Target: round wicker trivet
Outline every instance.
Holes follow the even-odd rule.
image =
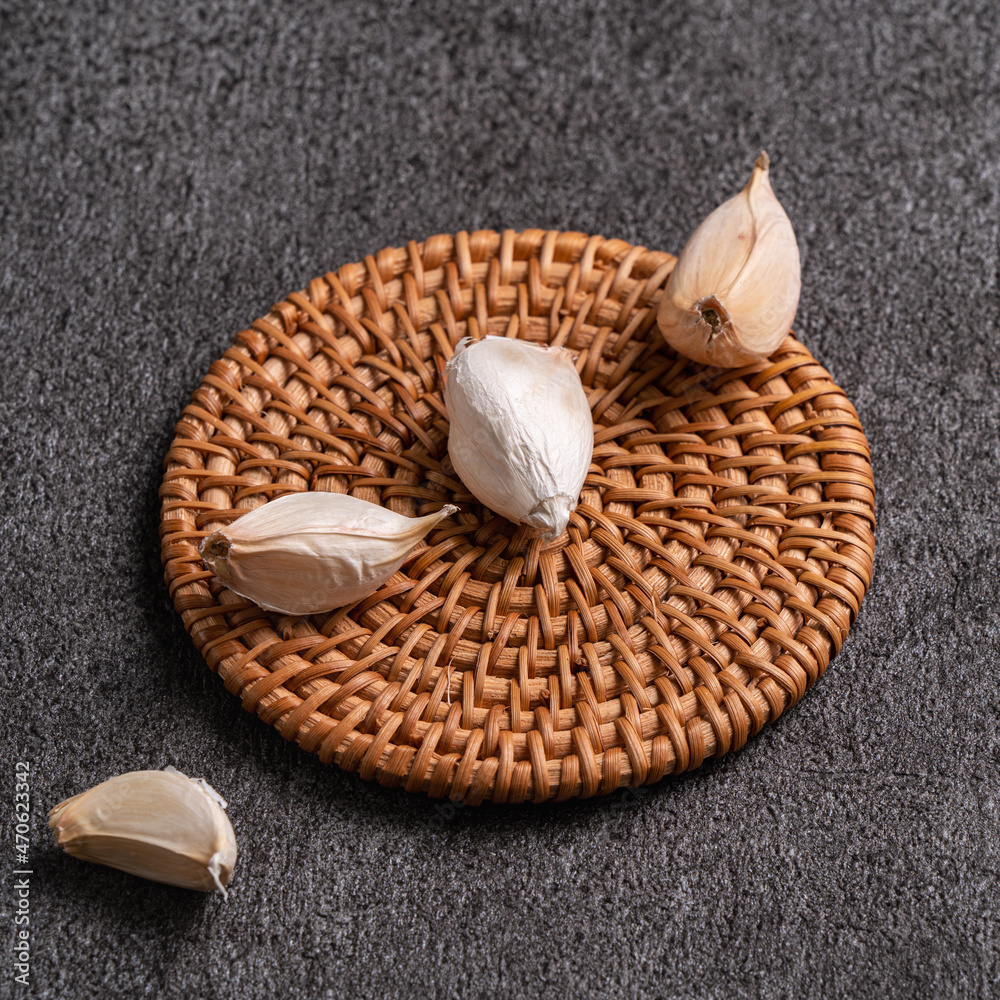
[[[800,698],[840,648],[870,581],[874,545],[873,488],[867,443],[854,408],[808,351],[790,335],[768,362],[737,370],[705,369],[665,347],[655,325],[656,304],[676,258],[595,235],[532,230],[443,235],[376,254],[315,279],[241,333],[205,377],[177,425],[162,487],[162,557],[172,599],[197,647],[245,706],[305,749],[362,777],[471,803],[561,800],[659,780],[735,749]],[[480,505],[459,482],[447,457],[448,420],[441,393],[443,368],[459,338],[489,333],[563,345],[573,352],[592,405],[596,444],[590,473],[567,534],[548,546]],[[226,591],[200,561],[197,543],[214,528],[281,494],[306,490],[344,491],[410,515],[429,513],[449,501],[460,505],[377,593],[351,607],[309,618],[282,618]]]

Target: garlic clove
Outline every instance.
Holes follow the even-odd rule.
[[[227,527],[215,531],[202,542],[200,550],[204,561],[230,590],[269,610],[291,615],[305,615],[329,611],[369,596],[393,575],[413,548],[439,522],[459,508],[451,504],[426,517],[411,518],[354,497],[335,493],[309,492],[280,497],[242,516]]]
[[[770,186],[768,154],[761,152],[745,189],[715,209],[697,228],[681,252],[661,300],[657,321],[665,340],[680,353],[700,363],[724,367],[737,367],[767,358],[779,346],[792,325],[798,305],[801,281],[799,252],[791,222]]]
[[[59,803],[49,811],[48,825],[55,831],[57,844],[71,855],[87,861],[113,867],[150,880],[202,891],[223,890],[224,896],[238,855],[234,832],[217,792],[201,779],[191,779],[172,768],[165,771],[137,771],[119,775]]]
[[[448,451],[458,475],[480,502],[516,523],[524,523],[538,530],[547,541],[562,534],[576,505],[591,462],[594,439],[591,409],[570,352],[562,348],[542,347],[512,338],[489,336],[478,341],[461,340],[446,368],[445,400],[450,420]]]

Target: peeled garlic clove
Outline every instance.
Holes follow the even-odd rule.
[[[510,520],[537,528],[548,541],[562,533],[577,502],[592,459],[594,436],[591,410],[571,354],[563,348],[541,347],[514,339],[491,335],[479,341],[463,338],[448,364],[444,394],[450,422],[448,451],[458,475],[479,501]]]
[[[267,609],[290,615],[304,615],[332,610],[368,596],[393,575],[415,545],[440,521],[458,508],[451,504],[426,517],[410,518],[355,497],[332,493],[312,492],[289,495],[273,500],[209,535],[201,544],[202,559],[231,591]]]
[[[110,866],[150,880],[203,891],[225,890],[235,865],[237,850],[233,829],[224,809],[224,800],[202,779],[191,779],[174,769],[163,771],[136,771],[114,777],[55,806],[49,813],[49,826],[56,831],[56,841],[71,855],[90,862]]]
[[[800,293],[800,263],[797,243],[789,218],[773,193],[768,176],[769,160],[765,152],[760,153],[745,189],[713,211],[693,233],[680,254],[661,301],[657,321],[665,340],[681,354],[705,365],[736,367],[766,358],[782,343],[794,320]]]

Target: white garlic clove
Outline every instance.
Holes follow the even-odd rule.
[[[48,823],[55,832],[57,843],[71,855],[87,861],[113,867],[150,880],[202,891],[225,890],[235,865],[237,850],[234,832],[217,792],[201,779],[191,779],[172,768],[164,771],[135,771],[114,777],[51,808]]]
[[[792,325],[798,305],[801,281],[799,252],[790,220],[772,190],[768,176],[769,162],[766,152],[760,153],[749,181],[741,192],[718,207],[701,223],[682,250],[661,300],[657,321],[665,340],[681,354],[705,365],[736,367],[765,359],[779,346]]]
[[[426,517],[411,518],[357,498],[337,493],[309,492],[276,498],[209,535],[201,544],[202,559],[231,591],[269,610],[291,615],[320,613],[355,602],[373,593],[394,574],[411,550],[441,520],[459,508],[451,504]]]
[[[569,351],[562,348],[542,347],[515,339],[493,336],[477,341],[462,339],[448,364],[444,394],[450,422],[448,451],[458,475],[480,502],[514,522],[526,524],[538,530],[547,541],[560,536],[578,502],[593,454],[594,434],[590,406]]]

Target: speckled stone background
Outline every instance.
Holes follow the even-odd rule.
[[[891,4],[562,3],[31,3],[0,0],[0,574],[3,857],[0,997],[76,998],[602,997],[681,998],[983,998],[1000,996],[1000,624],[1000,395],[998,253],[1000,194],[1000,29],[991,3]],[[855,401],[872,445],[880,515],[875,578],[848,644],[804,701],[738,753],[650,789],[547,808],[456,808],[382,788],[321,764],[242,709],[196,653],[164,591],[156,535],[161,460],[187,397],[236,332],[315,275],[407,239],[478,227],[575,229],[675,251],[705,213],[741,186],[760,147],[771,152],[773,184],[796,226],[804,267],[797,332]],[[44,814],[53,803],[115,773],[168,764],[209,779],[227,796],[242,850],[229,901],[160,886],[70,859],[53,847]],[[30,975],[27,987],[14,981],[14,761],[31,763]]]

